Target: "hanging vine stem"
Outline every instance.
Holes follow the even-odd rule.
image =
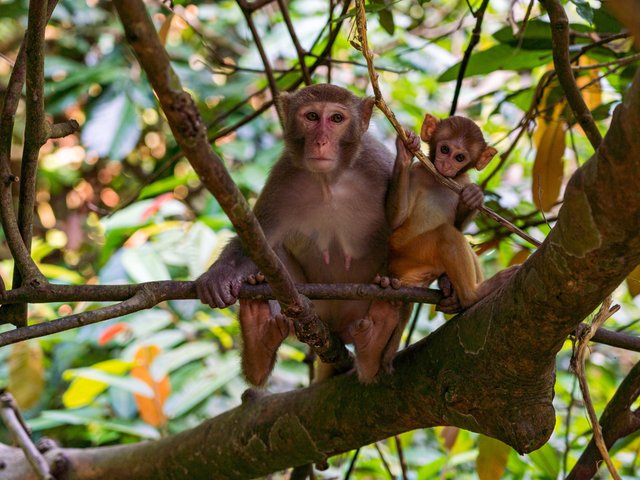
[[[612,300],[611,296],[607,296],[603,302],[598,312],[590,325],[582,330],[580,337],[577,341],[574,353],[571,360],[571,367],[578,378],[584,401],[593,430],[595,443],[612,477],[616,480],[621,480],[621,479],[610,457],[602,434],[602,430],[592,402],[585,374],[585,361],[586,353],[590,340],[601,325],[616,312],[620,309],[619,305],[615,305],[611,307]]]
[[[356,0],[356,17],[359,45],[351,44],[357,49],[362,52],[366,60],[370,79],[374,93],[375,101],[376,106],[382,111],[393,126],[404,143],[409,149],[408,140],[404,129],[400,124],[395,116],[386,103],[382,95],[378,81],[379,76],[375,68],[373,61],[373,54],[368,45],[366,17],[364,0]],[[519,228],[483,204],[478,210],[496,221],[512,232],[515,233],[535,246],[540,246],[542,243],[535,239]],[[461,193],[461,186],[454,181],[439,174],[422,150],[411,151],[434,177],[438,182],[457,193]]]

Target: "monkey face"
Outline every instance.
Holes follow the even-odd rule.
[[[352,116],[350,110],[341,104],[332,102],[311,102],[302,106],[297,113],[297,123],[304,141],[304,151],[303,158],[307,168],[311,171],[317,173],[326,173],[335,169],[339,164],[342,153],[342,146],[352,134]]]
[[[435,152],[431,153],[435,166],[440,174],[446,177],[453,178],[467,169],[471,165],[473,159],[471,153],[465,148],[464,143],[455,139],[437,141],[435,148]]]

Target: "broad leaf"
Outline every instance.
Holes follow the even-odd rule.
[[[563,179],[563,169],[564,167],[563,156],[565,148],[565,125],[563,120],[550,122],[542,135],[534,163],[532,174],[532,195],[534,203],[539,210],[546,211],[550,210],[558,199]]]
[[[500,44],[488,49],[474,54],[471,57],[465,72],[465,78],[477,75],[488,74],[498,70],[507,70],[511,71],[524,70],[528,70],[546,64],[552,60],[552,55],[551,51],[545,50],[525,50],[514,48],[508,45]],[[438,79],[439,82],[446,82],[456,79],[460,68],[460,62],[445,71]]]
[[[479,435],[478,440],[478,449],[479,453],[476,462],[476,469],[480,480],[499,480],[502,476],[505,470],[511,449],[512,448],[500,441],[484,435]]]
[[[24,410],[28,409],[35,405],[39,400],[44,389],[44,381],[45,379],[43,361],[43,353],[39,342],[35,341],[28,341],[15,344],[11,347],[11,352],[9,356],[9,374],[8,389],[15,399],[19,407]]]

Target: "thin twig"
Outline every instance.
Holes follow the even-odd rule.
[[[605,321],[619,309],[618,305],[611,307],[611,298],[609,295],[603,302],[591,325],[583,330],[583,335],[578,340],[576,348],[571,360],[571,365],[578,378],[583,398],[594,433],[594,439],[612,477],[616,480],[620,480],[620,477],[610,457],[602,435],[602,430],[593,406],[585,373],[585,358],[589,342],[595,333]]]
[[[378,76],[373,63],[373,54],[368,45],[365,8],[363,0],[356,0],[357,10],[356,14],[360,45],[361,50],[367,62],[369,74],[374,92],[376,105],[385,115],[396,130],[400,138],[405,144],[409,148],[407,137],[404,129],[399,123],[394,114],[387,105],[381,93],[378,81]],[[422,150],[419,149],[412,152],[434,177],[440,183],[450,189],[459,194],[461,190],[461,186],[454,181],[439,174]],[[535,246],[540,246],[541,243],[484,205],[477,209],[484,214],[490,217]]]
[[[252,18],[252,11],[248,7],[248,2],[244,0],[237,0],[237,2],[242,11],[251,32],[255,44],[257,48],[263,64],[273,100],[275,104],[279,119],[282,125],[284,121],[283,113],[280,108],[278,100],[279,96],[279,89],[273,73],[271,65],[265,50],[259,33]]]
[[[31,439],[29,430],[21,415],[18,407],[13,397],[7,392],[0,393],[0,416],[17,444],[23,452],[26,458],[37,476],[41,480],[55,480],[51,473],[48,462],[40,452]]]
[[[306,85],[310,85],[312,84],[310,73],[305,61],[306,52],[302,47],[300,43],[290,17],[288,8],[284,0],[277,0],[280,9],[284,19],[290,36],[295,48],[302,73],[302,77]]]
[[[637,409],[633,410],[631,408],[640,395],[640,362],[636,364],[622,382],[605,408],[599,422],[601,426],[606,446],[610,449],[618,439],[628,436],[640,429],[640,414]],[[596,474],[602,459],[593,437],[567,477],[567,480],[574,480],[591,478]]]
[[[474,17],[476,17],[476,23],[471,35],[468,45],[463,57],[459,70],[450,112],[450,116],[456,115],[455,114],[457,107],[458,100],[460,93],[467,66],[473,50],[479,41],[483,22],[484,14],[489,3],[489,0],[484,0],[478,10],[474,13]]]
[[[392,472],[390,466],[387,461],[377,442],[373,444],[376,450],[391,480],[394,480],[395,477]]]
[[[404,456],[402,443],[399,434],[394,436],[397,451],[398,453],[398,457],[401,468],[402,474],[402,480],[408,480],[408,470],[406,462]]]

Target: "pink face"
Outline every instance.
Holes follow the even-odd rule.
[[[459,172],[469,164],[472,160],[470,152],[465,147],[463,142],[457,139],[448,139],[437,142],[436,146],[435,159],[434,163],[439,173],[446,177],[453,178],[457,176]]]
[[[310,171],[320,173],[330,172],[338,165],[341,153],[340,141],[349,127],[352,120],[348,109],[339,103],[327,102],[311,102],[300,108],[297,113],[299,124],[304,134],[305,141],[304,148],[304,158]]]

